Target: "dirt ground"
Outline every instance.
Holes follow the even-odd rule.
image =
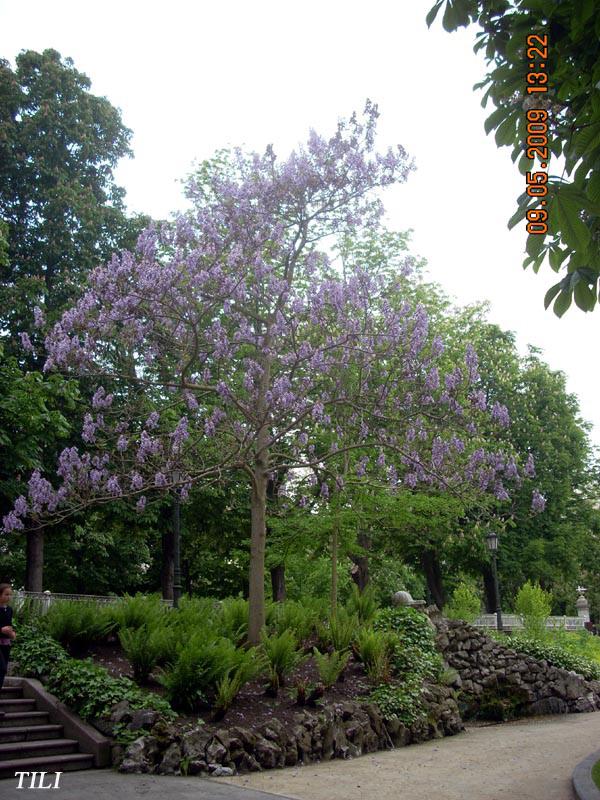
[[[220,780],[239,786],[305,800],[429,800],[440,797],[446,800],[572,800],[571,775],[575,766],[592,752],[600,748],[600,712],[536,718],[524,721],[468,728],[466,732],[457,736],[366,756],[348,761],[335,761],[314,765],[255,773]]]

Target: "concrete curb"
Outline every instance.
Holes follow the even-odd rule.
[[[64,704],[48,692],[38,680],[32,678],[14,677],[7,677],[4,685],[22,687],[24,698],[36,700],[39,709],[47,712],[53,721],[63,725],[65,735],[69,738],[76,739],[82,746],[83,750],[94,756],[94,766],[99,768],[111,765],[111,741],[90,725],[79,718]]]
[[[600,759],[600,749],[589,756],[577,765],[573,772],[572,781],[576,797],[580,800],[600,800],[600,789],[597,787],[592,778],[592,768]]]

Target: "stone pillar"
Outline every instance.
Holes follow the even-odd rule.
[[[582,593],[578,598],[576,602],[577,613],[578,617],[583,619],[584,623],[589,623],[590,621],[589,604],[587,599]]]

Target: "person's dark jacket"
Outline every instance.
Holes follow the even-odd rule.
[[[4,627],[8,625],[12,625],[13,613],[12,607],[8,606],[4,607],[0,606],[0,631]],[[12,644],[12,640],[8,636],[7,634],[0,632],[0,640],[0,644]]]

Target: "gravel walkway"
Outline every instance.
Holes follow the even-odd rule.
[[[380,752],[349,761],[333,761],[316,765],[268,771],[219,780],[241,786],[305,800],[431,800],[438,797],[447,800],[573,800],[570,775],[578,762],[600,747],[600,712],[538,718],[499,725],[472,727],[460,735],[391,751]]]

